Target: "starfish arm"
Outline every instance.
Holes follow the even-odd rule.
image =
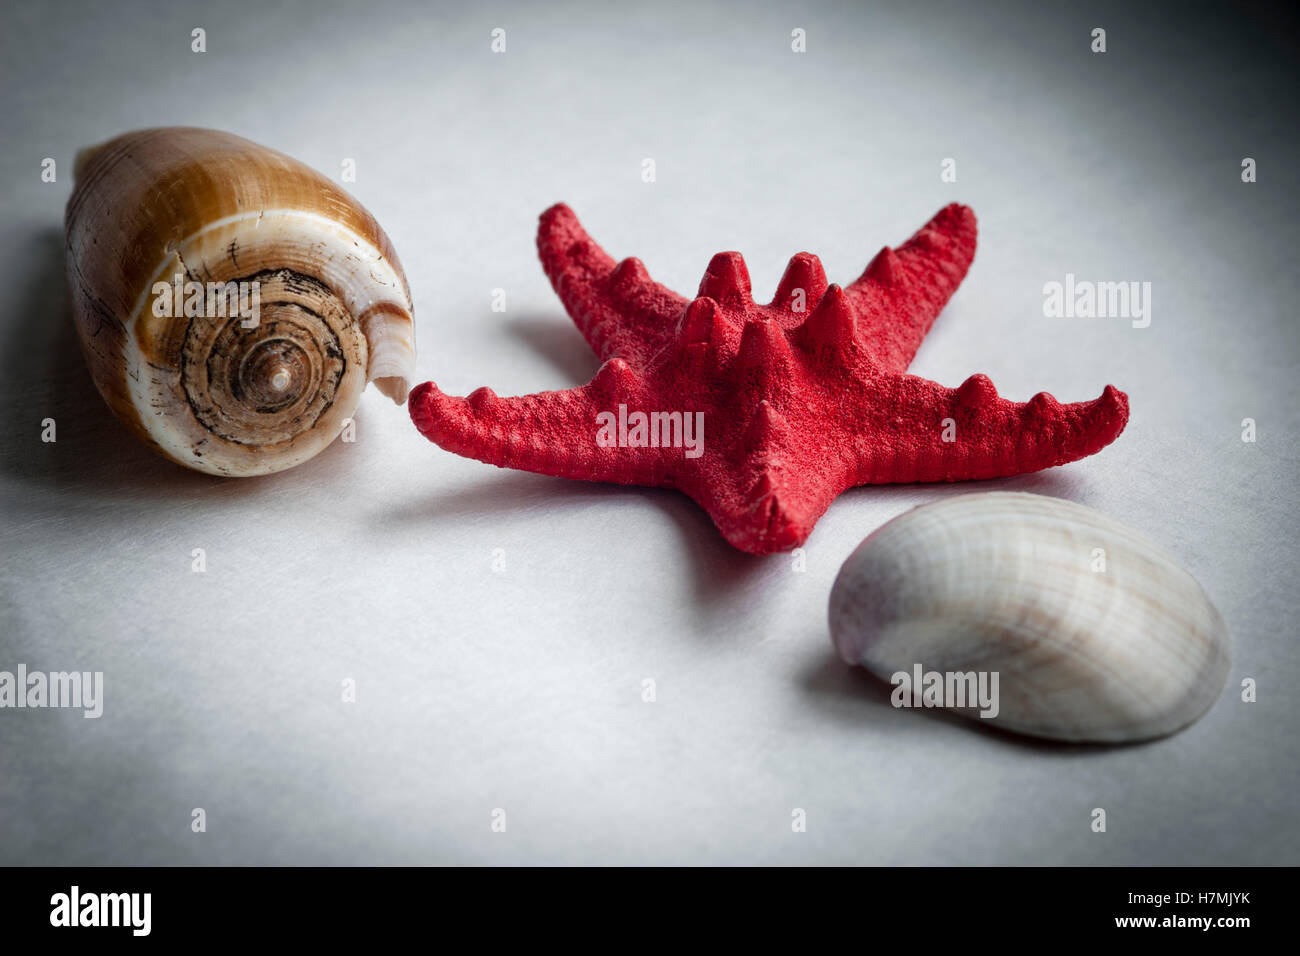
[[[844,290],[847,298],[857,315],[859,333],[880,367],[897,372],[905,371],[937,317],[965,277],[975,254],[978,228],[973,210],[954,202],[940,211],[923,227],[895,251],[886,246],[867,267],[862,276]]]
[[[874,435],[860,437],[855,444],[858,484],[975,480],[1019,475],[1067,463],[1097,453],[1121,433],[1128,420],[1128,398],[1109,384],[1097,400],[1063,405],[1044,392],[1022,404],[999,398],[987,376],[974,375],[956,390],[913,376],[898,377],[891,396],[879,396],[885,411]]]
[[[487,388],[479,388],[463,399],[443,394],[432,381],[413,389],[409,401],[411,417],[420,433],[448,451],[494,465],[560,477],[626,484],[662,486],[671,484],[664,449],[601,444],[602,413],[610,413],[616,422],[619,404],[634,400],[635,378],[626,364],[617,358],[605,364],[590,384],[581,387],[516,397],[500,397]]]
[[[851,484],[851,479],[844,474],[832,453],[804,467],[794,468],[777,465],[762,468],[751,483],[717,490],[705,489],[703,495],[684,487],[707,512],[726,540],[738,549],[758,556],[791,550],[805,543],[817,522],[837,496]]]
[[[697,501],[708,513],[727,541],[744,552],[761,555],[788,550],[802,545],[836,496],[852,484],[854,461],[834,435],[793,424],[768,400],[762,400],[743,428],[740,458],[729,459],[726,469],[708,468],[717,480],[705,482],[703,473],[682,474],[679,487]],[[791,455],[796,447],[807,455]]]
[[[641,260],[630,258],[617,263],[592,240],[568,205],[556,204],[540,216],[537,244],[542,266],[570,316],[603,362],[617,354],[639,369],[673,336],[678,320],[689,301],[650,278]]]

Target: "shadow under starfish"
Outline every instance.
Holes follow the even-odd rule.
[[[1024,404],[1001,399],[987,376],[975,374],[955,390],[905,372],[921,342],[964,277],[974,256],[977,230],[973,211],[956,203],[946,207],[896,251],[885,246],[852,285],[828,285],[820,261],[808,252],[793,256],[770,304],[754,303],[746,263],[735,251],[715,255],[692,301],[653,281],[637,258],[616,263],[589,237],[570,208],[560,203],[542,214],[537,243],[543,267],[570,315],[603,363],[590,384],[576,388],[505,399],[482,387],[465,398],[446,396],[430,381],[410,393],[410,414],[420,432],[447,450],[496,465],[569,478],[680,489],[700,504],[730,544],[752,554],[768,554],[800,546],[836,496],[857,485],[990,479],[1037,471],[1092,455],[1115,439],[1128,421],[1128,397],[1110,385],[1092,402],[1062,404],[1043,392]]]

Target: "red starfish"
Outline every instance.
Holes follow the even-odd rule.
[[[1093,402],[1064,405],[1042,392],[1023,405],[999,398],[988,377],[976,373],[954,390],[905,372],[939,312],[967,273],[976,245],[976,218],[968,207],[950,204],[896,251],[884,248],[848,287],[828,286],[819,259],[805,252],[792,257],[770,305],[754,304],[746,264],[735,251],[714,255],[693,301],[653,281],[635,257],[617,263],[589,238],[570,208],[560,203],[541,215],[537,244],[544,269],[579,329],[604,363],[589,385],[507,399],[481,387],[464,399],[446,396],[430,381],[410,393],[411,418],[424,435],[449,451],[497,465],[564,477],[680,489],[700,503],[732,546],[760,555],[801,545],[834,498],[850,487],[866,484],[985,479],[1036,471],[1093,454],[1115,439],[1127,422],[1128,398],[1111,385]],[[703,412],[703,452],[691,458],[690,434],[671,431],[694,412]],[[635,426],[635,412],[686,412],[676,423],[664,416],[650,430],[655,446]],[[613,431],[599,431],[614,415],[634,425],[612,445]]]

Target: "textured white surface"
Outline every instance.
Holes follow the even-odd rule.
[[[523,5],[454,13],[400,5],[193,5],[5,5],[0,252],[0,499],[5,543],[0,578],[0,668],[104,670],[105,716],[0,710],[0,863],[638,862],[1057,863],[1298,862],[1296,547],[1297,400],[1295,71],[1261,29],[1220,11],[1179,9],[1177,17],[1102,9],[767,5],[736,16],[711,5]],[[498,470],[441,452],[371,388],[358,415],[358,437],[283,475],[229,482],[184,472],[137,447],[94,394],[75,345],[62,278],[60,225],[75,149],[129,128],[172,123],[228,128],[337,175],[345,157],[356,159],[354,193],[385,226],[401,255],[416,303],[420,376],[461,395],[482,383],[508,395],[584,382],[597,364],[554,297],[534,257],[535,215],[563,198],[614,256],[639,255],[660,282],[691,292],[714,251],[743,250],[760,295],[774,287],[789,254],[808,248],[843,282],[954,198],[974,207],[982,228],[976,263],[912,368],[950,386],[981,370],[1009,397],[1094,398],[1109,381],[1129,392],[1134,416],[1124,436],[1098,456],[1048,473],[978,486],[1066,496],[1131,524],[1176,553],[1218,604],[1237,640],[1227,692],[1202,721],[1170,739],[1127,749],[1069,749],[1020,741],[956,719],[890,709],[884,686],[836,659],[825,624],[828,591],[839,564],[865,534],[910,506],[977,487],[859,488],[834,503],[809,542],[803,574],[784,556],[757,560],[729,549],[697,506],[674,492],[596,486]],[[1152,324],[1042,318],[1042,285],[1064,277],[1153,282]],[[1108,27],[1110,53],[1089,54],[1088,31]],[[1238,181],[1242,156],[1259,160],[1258,184]],[[1239,703],[1241,678],[1259,681],[1259,703]],[[1108,833],[1089,832],[1091,808],[1108,810]],[[958,159],[958,183],[939,182],[942,158]],[[808,53],[790,53],[791,28],[808,30]],[[57,184],[39,181],[44,156],[59,160]],[[208,53],[190,53],[191,28],[206,28]],[[491,54],[489,32],[507,28],[507,53]],[[58,443],[40,442],[42,418],[57,419]],[[208,833],[190,833],[193,807],[207,810]],[[1258,420],[1258,443],[1240,441],[1242,418]],[[357,680],[357,703],[340,703],[342,679]],[[508,312],[490,311],[492,289],[507,289]],[[642,158],[655,158],[658,182],[640,181]],[[807,811],[807,833],[791,833],[792,809]],[[491,832],[493,808],[507,810],[507,832]],[[197,547],[207,550],[207,573],[189,570]],[[642,703],[642,679],[656,681],[657,702]]]

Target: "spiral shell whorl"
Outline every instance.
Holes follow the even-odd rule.
[[[260,284],[262,298],[258,323],[249,329],[238,315],[227,319],[190,318],[181,359],[181,385],[194,416],[217,440],[261,447],[291,440],[316,428],[337,402],[349,415],[364,384],[366,342],[339,299],[326,287],[312,278],[283,270],[251,277]],[[348,355],[360,359],[349,364]]]

